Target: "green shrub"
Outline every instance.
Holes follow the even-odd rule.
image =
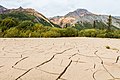
[[[66,30],[65,34],[67,35],[64,36],[69,37],[74,37],[78,36],[78,30],[74,28],[69,27],[67,28],[66,28],[65,32]]]
[[[19,37],[19,31],[16,27],[12,27],[14,28],[11,28],[5,31],[4,33],[4,37]]]
[[[32,31],[30,30],[20,30],[20,35],[18,36],[22,37],[26,37],[24,38],[31,37]]]
[[[49,31],[51,27],[49,26],[45,26],[41,24],[35,24],[32,28],[33,33],[35,31],[36,31],[40,33],[44,32]]]
[[[120,30],[115,30],[113,33],[113,38],[120,38]]]
[[[1,26],[0,28],[2,32],[3,32],[8,29],[7,26]]]
[[[17,21],[11,18],[6,18],[4,19],[3,19],[0,25],[2,28],[2,26],[6,26],[7,29],[12,28],[10,27],[15,27],[17,25]]]
[[[98,33],[98,30],[94,29],[86,29],[79,31],[78,36],[83,37],[96,37]]]
[[[61,38],[62,37],[66,37],[67,36],[66,31],[68,31],[64,28],[62,29],[60,29]]]
[[[41,37],[41,33],[40,33],[36,31],[35,31],[33,32],[32,32],[30,37]]]
[[[61,35],[61,34],[55,31],[48,31],[43,33],[42,32],[42,37],[60,37]]]
[[[106,30],[98,30],[98,33],[96,37],[105,38],[106,34]]]
[[[20,29],[22,29],[27,30],[32,28],[34,24],[33,22],[27,20],[22,22],[18,25],[19,30]]]

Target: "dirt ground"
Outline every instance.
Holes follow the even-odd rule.
[[[80,37],[82,38],[31,38],[33,39],[27,38],[21,38],[23,39],[17,38],[9,38],[11,39],[5,38],[1,38],[0,41],[0,80],[120,80],[120,40],[118,39],[111,39],[91,38],[84,38]]]

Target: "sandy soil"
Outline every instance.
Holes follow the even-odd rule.
[[[59,38],[43,39],[45,38],[39,39],[17,39],[13,38],[9,39],[2,39],[1,37],[0,42],[0,80],[120,80],[120,58],[119,60],[120,52],[120,40],[114,39],[109,39],[89,38]],[[107,49],[106,46],[110,46],[110,49]]]

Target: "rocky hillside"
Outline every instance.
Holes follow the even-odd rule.
[[[67,24],[69,26],[70,25],[74,26],[79,23],[80,25],[89,24],[93,25],[94,21],[96,21],[98,23],[105,25],[107,25],[108,15],[98,15],[88,11],[89,10],[83,9],[78,9],[72,12],[69,12],[69,13],[63,16],[59,16],[51,18],[50,19],[51,21],[61,26],[62,27],[66,27]],[[120,17],[112,17],[112,25],[117,28],[120,28]]]
[[[4,7],[0,5],[0,14],[1,14],[7,11],[7,8]]]
[[[20,7],[16,9],[8,9],[2,6],[0,6],[0,19],[3,19],[9,17],[16,18],[20,20],[30,20],[36,23],[36,22],[39,23],[40,23],[46,26],[56,27],[60,27],[58,26],[53,23],[47,18],[45,16],[38,12],[33,9],[29,8],[25,9],[21,7]]]

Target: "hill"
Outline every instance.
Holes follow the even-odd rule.
[[[20,7],[16,9],[8,9],[2,6],[0,6],[0,19],[4,19],[8,17],[15,18],[21,21],[28,20],[29,20],[35,23],[40,23],[46,26],[56,27],[60,27],[57,25],[56,25],[53,23],[43,15],[40,13],[31,8],[23,9],[25,8]]]
[[[58,16],[51,19],[51,21],[43,15],[42,14],[38,12],[33,9],[29,8],[23,9],[25,8],[20,7],[16,9],[8,9],[2,6],[0,6],[0,37],[10,38],[13,37],[17,37],[21,38],[26,37],[63,37],[94,37],[111,38],[120,38],[120,33],[119,26],[112,25],[108,26],[107,22],[108,16],[106,15],[97,15],[90,12],[84,9],[79,9],[73,12],[71,12],[67,14],[64,16]],[[119,18],[113,17],[112,16],[112,23],[116,24],[119,24]],[[61,25],[61,27],[65,27],[64,28],[60,28]],[[109,21],[110,25],[111,23],[110,21]],[[58,25],[56,25],[57,23]],[[60,26],[58,26],[59,24]],[[53,23],[54,22],[56,23]]]
[[[0,5],[0,14],[4,13],[4,12],[8,9]]]
[[[89,10],[83,9],[78,9],[72,12],[69,12],[69,13],[63,16],[57,16],[49,19],[52,21],[52,22],[57,24],[61,26],[61,27],[72,26],[76,26],[74,27],[78,26],[76,27],[80,29],[89,28],[93,28],[94,21],[96,21],[96,27],[99,28],[106,28],[107,25],[108,15],[101,15],[95,14],[91,12],[87,11]],[[116,29],[120,28],[120,17],[116,17],[112,16],[112,24],[114,29]]]
[[[40,13],[31,8],[27,8],[25,9],[21,7],[20,7],[16,9],[8,9],[2,6],[0,6],[0,37],[11,37],[9,38],[14,37],[45,37],[50,34],[52,34],[56,35],[56,33],[51,31],[49,34],[45,32],[47,32],[51,30],[51,29],[58,28],[59,26],[51,22],[50,20]]]

